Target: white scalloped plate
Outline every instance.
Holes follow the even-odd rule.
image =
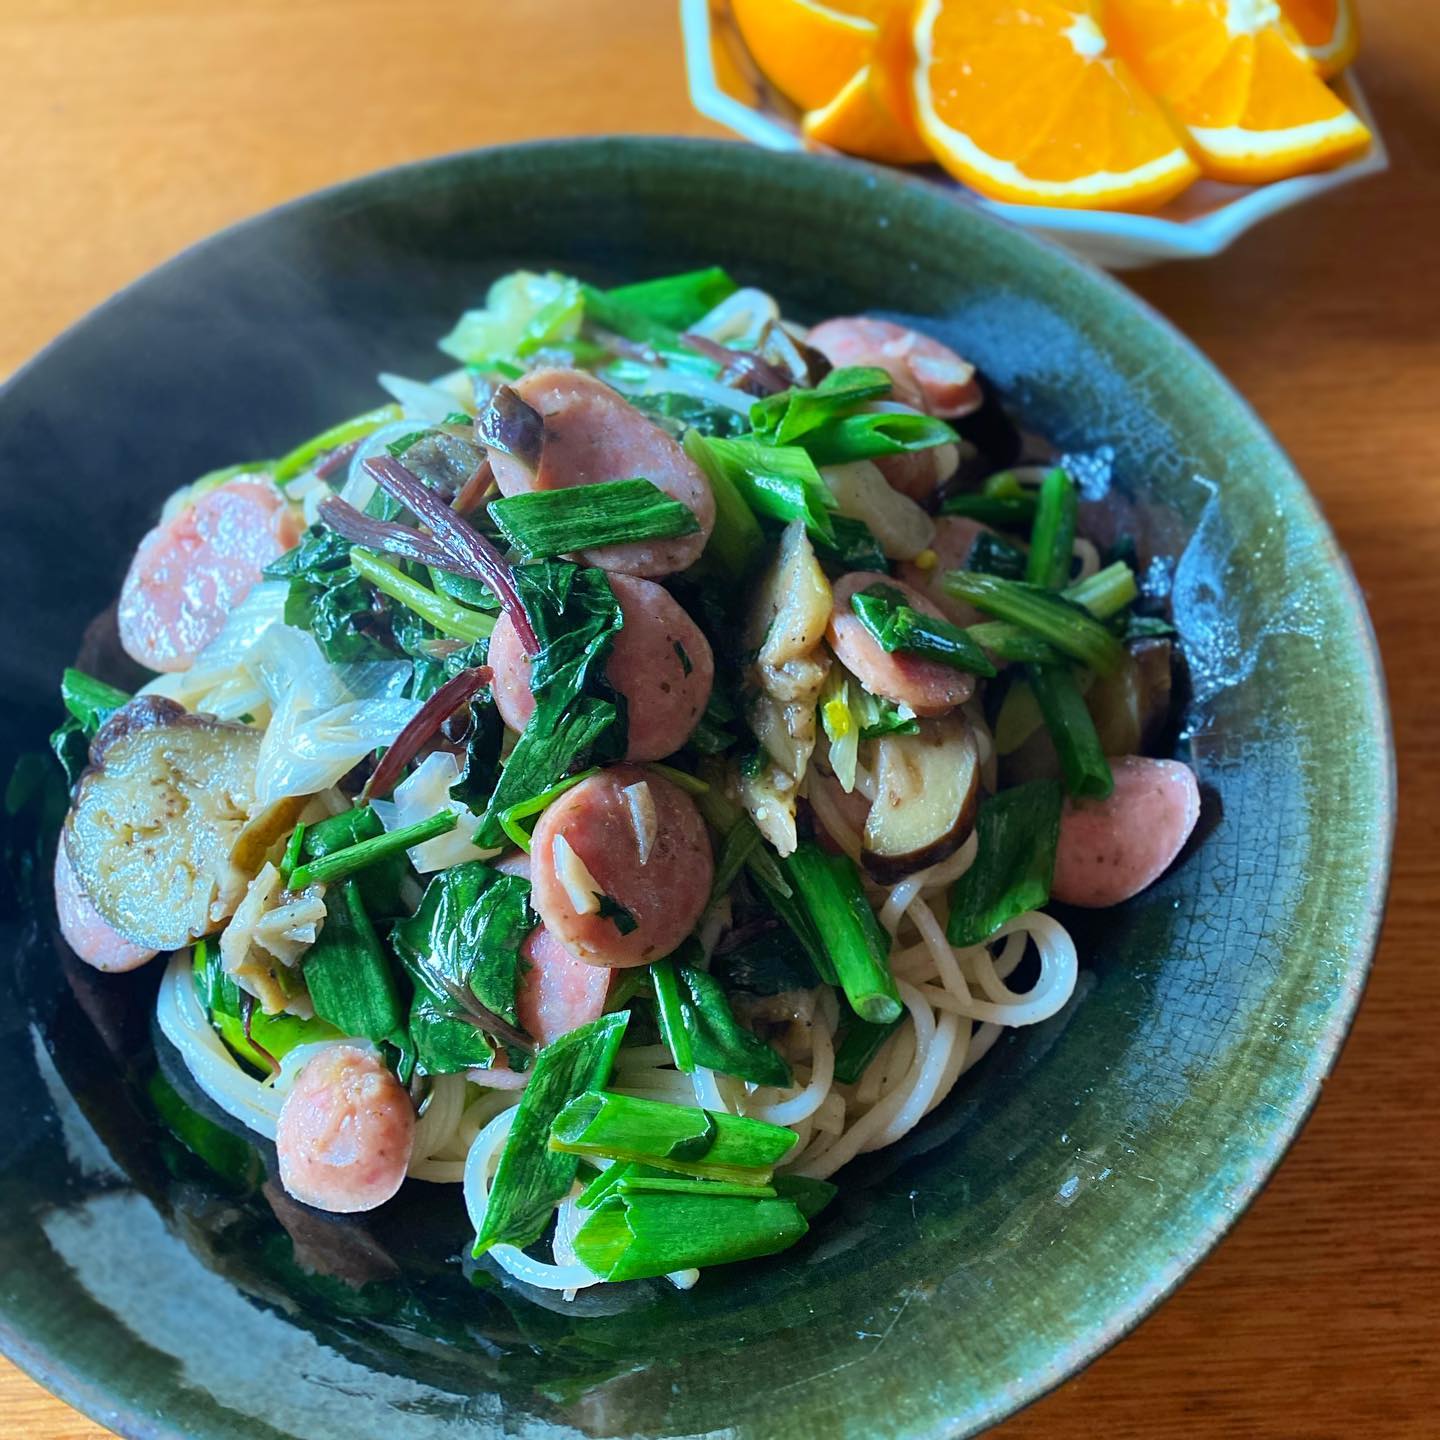
[[[1372,131],[1374,143],[1363,156],[1337,169],[1250,188],[1202,180],[1157,212],[1145,214],[1018,205],[981,198],[934,166],[913,168],[913,174],[969,197],[980,206],[1031,232],[1037,233],[1108,269],[1121,270],[1174,259],[1199,259],[1220,253],[1241,234],[1270,216],[1336,188],[1388,168],[1388,155],[1353,70],[1342,75],[1336,89]],[[694,108],[754,143],[777,150],[814,149],[800,134],[797,109],[775,91],[758,71],[733,23],[726,0],[680,0],[689,88]]]

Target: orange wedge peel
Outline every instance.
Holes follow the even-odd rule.
[[[935,157],[955,176],[984,195],[1001,200],[1077,208],[1145,210],[1159,206],[1189,185],[1199,173],[1181,131],[1124,62],[1111,53],[1096,6],[1081,0],[920,0],[914,16],[915,67],[913,81],[916,122]]]
[[[1297,34],[1284,19],[1275,0],[1106,0],[1105,17],[1110,42],[1152,92],[1162,97],[1187,130],[1201,167],[1213,179],[1253,185],[1342,164],[1363,151],[1372,140],[1368,129],[1320,79]]]

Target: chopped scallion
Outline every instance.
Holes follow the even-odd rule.
[[[594,1090],[571,1101],[555,1118],[550,1128],[550,1148],[567,1153],[639,1162],[679,1174],[759,1185],[768,1183],[773,1168],[797,1143],[794,1131],[751,1118]]]
[[[372,865],[453,830],[458,823],[458,817],[454,811],[443,811],[428,818],[333,852],[325,857],[307,862],[295,869],[290,878],[290,888],[298,890],[316,883],[329,884],[348,877]]]
[[[1026,666],[1026,675],[1059,758],[1067,789],[1071,795],[1099,798],[1109,795],[1113,787],[1113,776],[1101,745],[1096,728],[1074,674],[1068,665],[1044,666]]]
[[[1104,674],[1111,674],[1125,659],[1125,650],[1118,640],[1084,608],[1067,598],[1022,583],[967,571],[951,571],[942,580],[946,593],[1002,620],[1021,625],[1072,658]]]
[[[993,676],[998,672],[982,649],[965,631],[945,620],[920,613],[904,602],[903,593],[891,586],[877,584],[852,596],[850,605],[867,630],[887,653],[904,652],[956,669],[983,676]]]
[[[1046,472],[1040,487],[1025,576],[1028,583],[1041,589],[1058,590],[1068,582],[1072,565],[1078,505],[1077,489],[1064,470],[1057,467]]]
[[[499,529],[525,559],[537,559],[617,543],[674,537],[699,532],[699,523],[690,508],[667,495],[648,479],[635,478],[527,492],[491,502],[488,513]]]
[[[889,965],[890,939],[878,921],[865,896],[856,865],[844,855],[828,855],[813,842],[805,840],[784,862],[785,870],[802,899],[832,965],[837,980],[856,1015],[873,1023],[886,1024],[899,1017],[903,1009]]]
[[[367,551],[355,546],[350,553],[350,560],[356,572],[380,591],[421,616],[445,636],[472,643],[491,635],[496,622],[494,617],[470,609],[412,580],[399,569]]]

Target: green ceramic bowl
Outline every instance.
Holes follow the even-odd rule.
[[[459,1260],[466,1239],[458,1192],[415,1185],[368,1226],[307,1217],[260,1183],[265,1155],[176,1108],[148,1018],[156,976],[96,977],[65,954],[29,844],[46,791],[31,767],[9,793],[18,905],[7,912],[0,1017],[0,1344],[59,1394],[127,1435],[327,1440],[524,1436],[933,1437],[971,1434],[1072,1374],[1143,1316],[1212,1246],[1276,1165],[1316,1097],[1356,1005],[1380,920],[1393,813],[1392,759],[1377,654],[1354,582],[1302,482],[1251,412],[1188,344],[1119,286],[932,189],[857,166],[718,144],[606,139],[505,149],[420,164],[305,199],[202,245],[140,282],[57,342],[0,393],[6,751],[43,746],[63,662],[106,666],[106,626],[85,624],[113,598],[127,557],[165,493],[208,467],[281,450],[328,419],[372,403],[374,372],[439,369],[432,339],[504,269],[552,265],[608,282],[719,261],[805,318],[868,309],[915,317],[983,365],[1027,424],[1067,448],[1099,509],[1136,537],[1153,581],[1170,585],[1193,679],[1182,730],[1206,796],[1202,830],[1172,874],[1138,901],[1077,926],[1084,973],[1074,1002],[1051,1023],[1010,1035],[903,1147],[868,1159],[806,1244],[776,1260],[713,1273],[687,1295],[656,1284],[542,1304]]]

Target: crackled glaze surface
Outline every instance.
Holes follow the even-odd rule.
[[[1298,480],[1255,419],[1193,351],[1117,288],[923,188],[850,167],[717,145],[625,140],[490,152],[394,172],[296,204],[181,257],[63,338],[0,394],[0,472],[35,478],[0,567],[3,614],[38,643],[5,656],[4,756],[39,744],[53,717],[54,673],[80,649],[102,669],[103,626],[81,641],[164,493],[214,464],[278,451],[328,418],[371,404],[374,371],[438,369],[432,338],[501,269],[550,263],[604,281],[719,260],[805,316],[869,308],[919,320],[985,366],[1028,422],[1070,450],[1098,515],[1137,536],[1152,583],[1171,586],[1195,677],[1184,729],[1206,796],[1200,832],[1177,871],[1135,904],[1076,926],[1086,972],[1073,1005],[1053,1022],[1007,1040],[920,1132],[868,1165],[808,1243],[775,1263],[738,1267],[684,1295],[657,1288],[540,1305],[455,1262],[465,1240],[458,1197],[414,1185],[371,1225],[309,1220],[259,1184],[270,1157],[221,1140],[211,1171],[175,1144],[155,1121],[149,975],[94,977],[62,955],[47,900],[6,921],[0,1007],[8,1063],[0,1073],[0,1335],[7,1349],[80,1406],[128,1434],[276,1438],[724,1434],[755,1439],[960,1435],[981,1427],[1081,1366],[1181,1278],[1260,1185],[1311,1104],[1357,999],[1378,919],[1391,821],[1390,757],[1372,643],[1347,571]],[[41,548],[83,507],[93,518],[98,555]]]

